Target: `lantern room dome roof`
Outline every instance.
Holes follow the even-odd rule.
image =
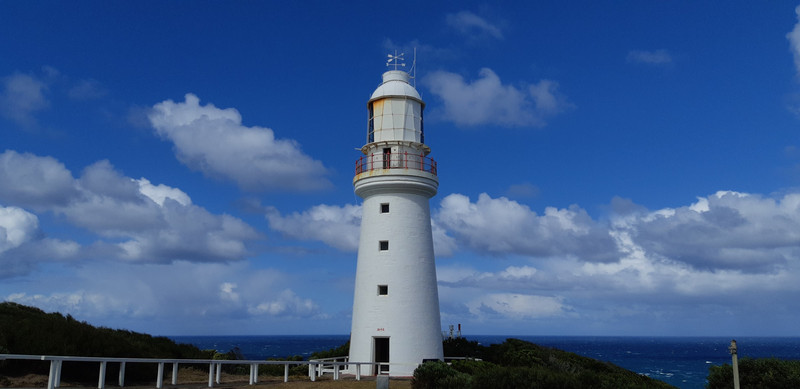
[[[371,94],[370,102],[380,98],[392,96],[406,96],[423,102],[417,90],[409,83],[409,74],[403,71],[397,70],[392,70],[384,73],[383,76],[383,83]]]

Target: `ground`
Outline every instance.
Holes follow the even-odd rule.
[[[353,377],[346,376],[336,382],[329,376],[318,378],[316,382],[311,382],[307,376],[291,376],[285,384],[282,377],[259,376],[259,382],[252,386],[248,384],[248,375],[238,375],[222,374],[220,384],[214,384],[214,388],[222,389],[231,388],[261,388],[312,389],[373,389],[376,385],[374,377],[362,377],[362,381],[355,381]],[[169,373],[165,374],[163,387],[167,389],[174,388],[186,389],[193,388],[208,388],[208,373],[189,369],[180,369],[178,376],[178,385],[170,385]],[[46,388],[48,379],[47,375],[29,375],[20,377],[6,377],[0,376],[0,387],[23,388]],[[410,378],[391,378],[389,387],[393,389],[411,389]],[[81,384],[62,382],[60,388],[97,388],[96,383],[85,383]],[[128,385],[124,387],[134,389],[150,389],[155,388],[155,381],[151,384],[145,383]],[[109,379],[106,384],[107,389],[117,387],[116,382]]]

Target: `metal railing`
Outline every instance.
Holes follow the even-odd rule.
[[[260,365],[284,365],[284,382],[288,382],[289,376],[289,366],[294,365],[308,365],[308,375],[312,381],[326,373],[333,372],[333,380],[339,380],[341,372],[353,366],[355,367],[355,380],[361,380],[361,365],[377,365],[380,370],[380,365],[388,365],[387,363],[363,362],[351,362],[345,357],[303,361],[225,360],[182,359],[132,358],[100,357],[53,356],[43,355],[0,354],[0,360],[33,360],[50,361],[50,367],[47,388],[52,389],[60,387],[61,373],[64,361],[73,362],[99,363],[98,378],[98,389],[104,389],[106,381],[106,371],[108,363],[119,363],[119,371],[118,384],[120,388],[125,386],[125,372],[126,364],[133,363],[143,363],[158,364],[158,370],[155,387],[159,389],[163,388],[164,370],[166,364],[172,364],[171,385],[177,385],[178,369],[179,364],[208,364],[208,387],[212,388],[215,383],[220,384],[221,369],[222,365],[250,365],[249,385],[253,385],[258,382],[258,371]]]
[[[437,175],[438,166],[436,161],[428,157],[421,153],[419,154],[403,152],[401,153],[374,153],[367,156],[362,156],[356,161],[355,174],[357,175],[369,171],[381,169],[405,169],[418,170]]]

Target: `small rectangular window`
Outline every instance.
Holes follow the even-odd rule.
[[[389,242],[387,241],[379,241],[379,247],[380,251],[387,251],[389,248]]]
[[[389,203],[383,203],[379,206],[381,206],[380,211],[382,213],[389,213]]]
[[[388,295],[388,285],[378,285],[378,295]]]

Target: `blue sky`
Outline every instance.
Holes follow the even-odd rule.
[[[353,166],[366,139],[366,101],[380,82],[387,53],[417,51],[416,85],[426,103],[426,141],[439,165],[440,188],[431,205],[443,326],[461,323],[466,334],[553,335],[796,335],[800,306],[800,31],[796,2],[765,2],[462,2],[78,2],[0,1],[0,252],[0,298],[71,315],[94,324],[164,335],[221,334],[348,334],[361,209],[352,187]]]

